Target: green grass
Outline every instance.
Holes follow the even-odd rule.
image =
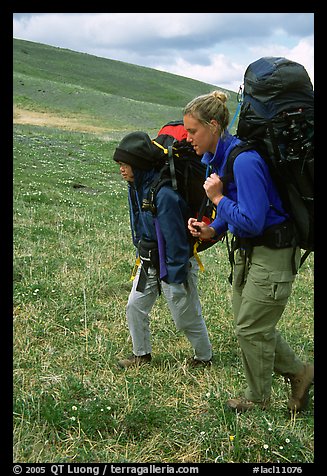
[[[48,81],[69,86],[75,85],[77,91],[84,88],[148,103],[181,108],[195,96],[212,90],[212,85],[188,78],[148,68],[114,60],[102,58],[87,54],[28,41],[13,39],[14,53],[14,69],[15,73],[22,75],[21,79],[33,78],[40,81],[39,93],[46,89]],[[231,92],[232,96],[236,98],[236,93]]]
[[[233,330],[231,306],[231,289],[228,282],[229,268],[225,243],[218,244],[200,255],[206,268],[199,278],[200,296],[215,356],[215,362],[211,369],[188,369],[186,359],[192,354],[188,342],[174,327],[164,299],[160,298],[153,309],[151,323],[153,338],[153,364],[138,369],[121,371],[115,363],[132,350],[125,317],[125,308],[131,284],[129,277],[135,261],[129,226],[126,187],[112,158],[117,141],[107,141],[91,135],[33,126],[14,126],[14,461],[35,463],[95,462],[173,462],[178,463],[263,462],[297,463],[314,461],[313,402],[306,412],[293,418],[286,412],[287,388],[280,377],[274,376],[271,408],[265,412],[258,410],[237,416],[225,409],[225,400],[239,393],[245,384],[239,349]],[[311,255],[301,269],[279,328],[302,360],[313,360],[313,259]]]

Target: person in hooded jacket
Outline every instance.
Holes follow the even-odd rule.
[[[208,197],[216,207],[216,218],[209,226],[193,217],[189,219],[188,224],[191,234],[202,239],[209,239],[228,230],[233,236],[235,254],[231,260],[233,267],[233,296],[232,301],[236,336],[240,345],[243,365],[247,386],[242,394],[228,400],[226,405],[231,409],[240,412],[252,409],[256,407],[267,408],[271,397],[272,379],[273,371],[285,377],[291,382],[291,395],[288,401],[288,408],[292,411],[301,411],[307,407],[310,387],[313,383],[314,373],[313,365],[302,362],[284,339],[276,328],[289,298],[300,260],[300,250],[295,241],[291,223],[272,180],[267,164],[255,150],[244,151],[235,158],[233,169],[234,179],[228,183],[225,191],[223,185],[225,164],[230,153],[240,140],[228,132],[229,112],[226,104],[227,96],[223,91],[214,91],[208,94],[197,97],[187,104],[183,112],[184,126],[188,132],[187,141],[191,143],[197,154],[202,156],[202,162],[211,167],[211,173],[203,185]]]
[[[190,211],[184,199],[168,185],[162,186],[155,197],[156,218],[146,206],[149,188],[159,173],[154,167],[155,163],[152,157],[153,147],[151,140],[147,134],[142,132],[133,132],[124,137],[115,151],[113,158],[119,165],[122,178],[128,183],[128,197],[132,237],[139,263],[128,300],[126,311],[127,322],[132,340],[132,354],[117,363],[121,368],[125,368],[151,362],[152,350],[149,314],[158,296],[163,292],[177,329],[182,331],[192,346],[194,354],[188,361],[192,367],[212,365],[212,348],[203,316],[197,288],[198,264],[194,257],[190,257],[190,244],[187,221],[190,216]]]

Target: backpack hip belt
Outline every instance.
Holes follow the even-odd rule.
[[[150,241],[143,240],[141,239],[138,244],[138,249],[141,262],[143,261],[148,264],[148,267],[152,266],[153,267],[157,269],[158,267],[159,262],[158,255],[158,244],[156,240]]]
[[[276,249],[293,248],[292,259],[291,257],[293,275],[297,273],[295,261],[295,255],[297,244],[293,221],[287,220],[279,224],[271,226],[264,231],[263,235],[251,238],[238,237],[233,234],[231,245],[227,242],[228,254],[231,267],[231,272],[229,278],[228,278],[231,285],[233,280],[234,255],[235,251],[239,249],[243,252],[246,260],[251,260],[252,252],[253,248],[257,246],[265,246],[272,249]]]
[[[160,293],[159,272],[159,258],[158,245],[157,241],[147,241],[141,239],[138,244],[138,249],[141,269],[139,278],[136,290],[140,292],[144,292],[145,286],[147,281],[149,268],[152,267],[156,269],[158,284],[159,293]]]
[[[292,247],[296,246],[295,232],[293,222],[289,220],[287,220],[279,224],[275,225],[268,228],[264,231],[263,235],[251,238],[241,238],[237,237],[234,245],[234,249],[241,248],[247,248],[257,246],[266,246],[273,249],[280,249],[285,248]]]

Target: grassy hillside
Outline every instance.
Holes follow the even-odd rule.
[[[91,124],[103,129],[123,131],[139,129],[146,130],[156,130],[167,121],[181,117],[182,108],[193,97],[210,91],[218,87],[191,79],[143,67],[32,42],[14,39],[13,55],[14,103],[17,116],[20,110],[34,111],[45,114],[71,118],[85,124]],[[231,114],[236,108],[236,93],[230,92],[231,96],[230,104]]]
[[[312,399],[307,411],[295,417],[285,411],[290,388],[279,375],[274,375],[271,407],[265,413],[259,409],[240,415],[226,411],[225,400],[239,394],[245,383],[240,349],[234,332],[229,277],[230,271],[226,245],[223,241],[200,254],[206,271],[199,274],[199,290],[203,313],[213,347],[214,361],[211,368],[193,369],[186,364],[193,351],[182,333],[176,330],[164,297],[160,295],[151,313],[153,359],[151,365],[122,372],[116,361],[131,353],[131,342],[125,316],[126,304],[131,287],[130,274],[135,262],[135,252],[131,239],[126,185],[112,156],[120,136],[129,130],[157,130],[166,121],[180,117],[182,107],[194,96],[214,88],[203,83],[148,69],[38,44],[14,40],[14,91],[15,121],[13,143],[14,194],[13,203],[14,240],[13,286],[14,294],[13,449],[14,461],[25,463],[166,463],[191,464],[189,473],[201,463],[258,463],[291,464],[301,472],[300,464],[314,462],[314,403]],[[303,361],[313,361],[313,340],[313,256],[309,256],[300,270],[279,328],[282,334]]]

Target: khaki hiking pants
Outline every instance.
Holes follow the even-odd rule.
[[[212,357],[212,347],[208,335],[207,327],[203,318],[201,306],[198,294],[197,283],[199,266],[195,259],[191,257],[188,275],[188,284],[187,288],[182,284],[168,284],[162,281],[161,286],[174,322],[177,329],[183,332],[193,348],[194,352],[194,358],[201,360],[210,360]],[[159,294],[155,268],[150,267],[148,271],[148,276],[144,291],[140,292],[136,290],[140,272],[139,266],[129,297],[126,311],[127,321],[133,345],[133,353],[138,356],[144,355],[150,353],[152,348],[151,342],[150,321],[149,314]]]
[[[273,372],[280,374],[296,374],[302,371],[304,365],[277,330],[276,326],[281,317],[290,295],[295,276],[292,272],[292,258],[293,248],[273,249],[263,246],[255,246],[249,261],[242,249],[236,250],[235,259],[233,290],[233,305],[235,332],[241,348],[244,369],[247,385],[245,392],[245,398],[255,402],[264,402],[270,398]],[[298,248],[295,255],[296,270],[298,269],[300,258],[300,249]]]

